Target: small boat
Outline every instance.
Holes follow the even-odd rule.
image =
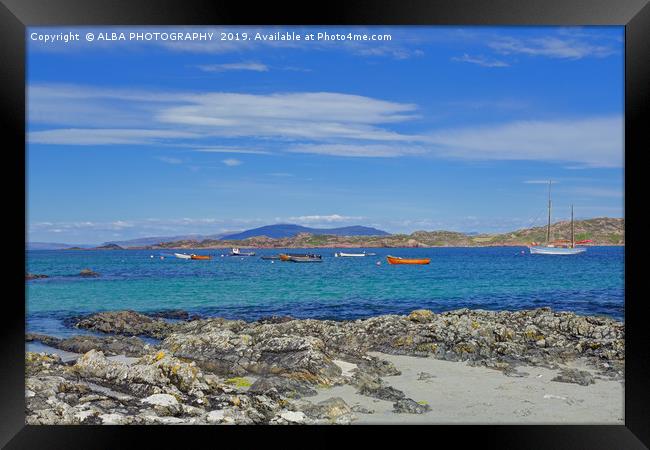
[[[273,255],[269,256],[261,256],[261,259],[264,260],[279,260],[280,258],[280,256],[278,255]]]
[[[282,253],[278,255],[280,260],[283,261],[290,261],[292,257],[303,258],[308,258],[321,259],[321,255],[310,254],[300,253]]]
[[[309,256],[290,256],[288,261],[299,263],[318,262],[322,262],[322,259],[320,255],[313,255]]]
[[[232,248],[230,256],[255,256],[255,253],[253,252],[241,252],[239,248]]]
[[[546,245],[537,245],[534,243],[528,247],[531,254],[558,255],[573,255],[582,253],[586,251],[586,247],[577,247],[576,244],[580,244],[591,243],[591,240],[584,240],[576,243],[575,239],[574,222],[574,214],[573,205],[571,205],[571,240],[559,240],[551,241],[551,185],[552,181],[549,181],[548,204],[548,218],[546,238]]]
[[[210,260],[212,257],[209,255],[200,255],[192,254],[190,256],[192,260]]]
[[[404,258],[387,255],[387,259],[388,263],[392,265],[397,264],[408,264],[425,265],[430,263],[430,258]]]
[[[338,252],[333,256],[338,257],[361,257],[370,256],[364,252],[362,253],[352,253]]]
[[[174,255],[176,258],[183,259],[191,259],[191,255],[184,254],[180,253],[174,253]]]

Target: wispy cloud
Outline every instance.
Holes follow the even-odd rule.
[[[329,215],[309,215],[288,217],[287,220],[291,222],[304,223],[325,223],[346,222],[358,220],[362,220],[364,218],[360,216],[347,216],[336,214]]]
[[[66,86],[58,91],[55,85],[41,86],[30,89],[29,102],[29,116],[40,125],[69,126],[56,129],[34,131],[29,135],[31,143],[88,145],[99,144],[156,144],[162,139],[223,137],[228,138],[245,137],[287,140],[327,140],[342,139],[388,141],[407,141],[412,139],[391,129],[389,125],[411,120],[416,117],[416,105],[386,101],[370,97],[332,92],[318,92],[251,94],[212,92],[197,93],[187,92],[157,92],[77,87]],[[98,127],[80,128],[79,123],[87,125],[86,116],[91,105],[99,110],[93,115],[98,118],[109,108],[120,110],[127,116],[137,116],[139,121],[148,120],[147,128],[133,129],[115,126],[113,119],[123,124],[118,114],[108,114]],[[60,111],[60,116],[46,114],[40,109],[46,104],[46,111]],[[85,104],[86,111],[77,107]],[[65,117],[64,123],[56,117]]]
[[[230,167],[238,166],[244,163],[240,160],[233,158],[229,158],[227,159],[222,160],[222,163]]]
[[[29,132],[28,137],[30,143],[58,145],[147,145],[156,144],[167,139],[189,139],[199,137],[196,133],[172,130],[150,129],[72,129],[58,129]]]
[[[450,157],[477,160],[530,160],[554,162],[572,162],[584,167],[623,167],[623,118],[619,116],[610,116],[557,121],[518,121],[500,125],[448,130],[431,135],[428,140],[432,145],[436,146],[436,153]]]
[[[197,67],[201,70],[205,72],[215,72],[238,71],[243,71],[266,72],[270,69],[267,65],[257,62],[238,62],[236,63],[208,64],[209,65],[198,65]]]
[[[29,103],[30,118],[38,117],[38,129],[28,133],[30,144],[71,145],[151,145],[180,146],[207,153],[258,154],[298,153],[356,157],[382,157],[425,156],[472,160],[528,160],[555,162],[576,167],[623,167],[623,119],[619,116],[558,118],[554,120],[523,120],[487,125],[478,124],[465,127],[440,129],[433,131],[421,129],[412,134],[404,133],[400,124],[413,125],[419,117],[417,104],[395,102],[364,96],[332,92],[317,92],[250,94],[214,92],[160,92],[141,90],[104,89],[81,86],[38,85],[30,88]],[[78,107],[86,101],[91,105],[99,105],[96,117],[108,107],[123,111],[126,116],[142,116],[148,119],[141,127],[118,127],[119,119],[109,114],[100,126],[78,127],[77,121],[83,123],[89,112]],[[44,104],[47,112],[57,110],[64,121],[54,118],[52,124],[40,108]],[[245,139],[247,144],[228,145],[233,139]],[[509,101],[508,108],[520,108],[522,104]],[[493,101],[474,105],[484,108]]]
[[[522,182],[525,184],[548,184],[549,182],[549,180],[526,180]],[[560,182],[553,180],[552,179],[552,184],[557,184]]]
[[[321,145],[301,145],[290,147],[287,151],[295,153],[304,153],[324,155],[350,157],[378,157],[382,158],[415,155],[421,155],[427,153],[427,150],[416,146],[411,147],[390,145],[375,145],[371,144],[365,145],[343,144],[323,144]]]
[[[521,54],[533,56],[542,56],[561,59],[580,59],[588,57],[602,58],[613,54],[617,51],[613,46],[600,44],[595,44],[581,39],[566,37],[547,36],[527,39],[520,39],[509,37],[498,39],[488,44],[494,50],[501,54],[507,55],[514,54]]]
[[[460,57],[452,57],[451,59],[454,61],[470,63],[484,67],[507,67],[510,65],[503,61],[498,60],[494,59],[490,59],[483,56],[471,56],[465,53]]]
[[[207,153],[221,153],[258,154],[270,154],[271,152],[263,150],[250,149],[246,148],[236,147],[196,147],[195,151]]]

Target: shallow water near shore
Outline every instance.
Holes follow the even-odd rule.
[[[487,248],[458,248],[358,249],[376,252],[376,256],[360,258],[334,258],[334,253],[342,249],[308,249],[323,256],[323,262],[318,264],[300,264],[263,260],[259,256],[278,254],[282,249],[256,250],[256,257],[220,257],[230,252],[224,249],[194,251],[214,256],[211,261],[190,261],[173,258],[171,251],[150,250],[28,251],[26,271],[50,277],[26,282],[28,331],[59,335],[67,333],[60,320],[73,315],[102,311],[130,309],[145,312],[179,308],[200,315],[252,320],[271,315],[288,315],[298,318],[336,319],[353,319],[385,314],[404,314],[423,307],[438,312],[467,307],[494,310],[519,310],[546,306],[587,315],[605,315],[622,320],[624,313],[624,247],[592,247],[584,254],[569,256],[530,255],[525,247],[491,247]],[[431,257],[431,264],[424,266],[391,266],[386,263],[385,255],[409,257]],[[96,279],[76,276],[84,268],[90,268],[102,275]]]

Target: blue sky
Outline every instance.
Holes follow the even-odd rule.
[[[282,222],[324,227],[364,224],[395,232],[443,229],[463,231],[498,232],[544,223],[546,187],[543,180],[554,179],[555,220],[567,218],[573,202],[577,217],[623,217],[623,156],[624,60],[622,27],[374,27],[86,28],[28,29],[28,135],[27,174],[28,238],[33,241],[92,243],[146,236],[222,232]],[[391,41],[219,41],[220,32],[272,33],[273,32],[389,34]],[[212,41],[85,41],[86,32],[214,32]],[[53,34],[79,31],[81,41],[47,43],[31,39],[32,33]]]

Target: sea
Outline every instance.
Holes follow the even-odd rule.
[[[567,256],[531,255],[525,247],[337,249],[255,249],[256,255],[251,257],[231,257],[228,250],[184,250],[185,253],[212,255],[212,260],[184,260],[175,258],[170,251],[148,250],[37,250],[26,252],[26,272],[50,276],[26,282],[26,331],[63,337],[80,332],[66,325],[70,317],[102,311],[128,309],[145,313],[181,309],[203,317],[220,317],[250,321],[270,316],[342,320],[363,318],[385,314],[406,314],[413,310],[424,308],[439,312],[464,308],[495,310],[515,310],[545,307],[587,315],[602,315],[624,320],[624,247],[589,247],[585,253]],[[322,263],[298,263],[264,260],[259,257],[275,255],[282,251],[322,254]],[[386,255],[431,259],[430,265],[388,265]],[[360,252],[365,250],[377,255],[355,258],[335,258],[336,251]],[[86,267],[101,274],[96,278],[84,278],[77,275]]]

